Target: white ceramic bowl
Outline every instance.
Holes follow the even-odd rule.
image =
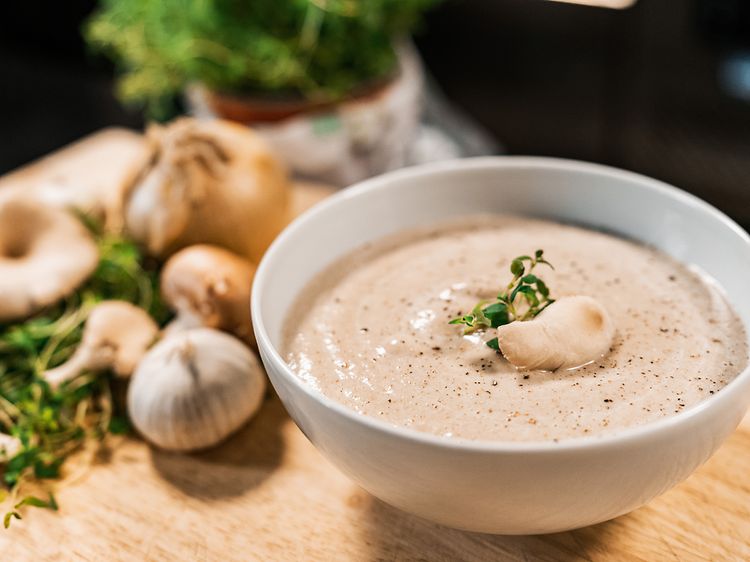
[[[631,511],[683,480],[710,456],[739,423],[750,400],[750,369],[709,399],[679,414],[608,436],[579,438],[560,442],[474,442],[419,433],[358,414],[316,392],[293,375],[280,354],[281,332],[287,309],[303,286],[321,269],[360,244],[398,230],[466,214],[485,212],[526,214],[601,228],[653,245],[685,263],[695,264],[719,280],[746,325],[750,326],[750,238],[732,221],[708,204],[671,186],[636,174],[592,164],[544,158],[495,157],[448,162],[403,170],[365,181],[334,196],[301,216],[281,234],[266,254],[256,274],[252,300],[253,321],[262,359],[274,386],[293,419],[317,448],[345,473],[376,497],[401,509],[452,527],[493,533],[524,534],[556,532],[597,523]]]

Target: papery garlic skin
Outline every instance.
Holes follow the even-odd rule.
[[[124,208],[126,233],[145,246],[152,255],[166,256],[188,245],[203,243],[221,246],[257,263],[267,247],[288,221],[290,185],[285,169],[258,135],[245,126],[219,120],[199,120],[182,118],[165,127],[154,125],[146,132],[151,151],[126,193]]]
[[[188,194],[189,186],[185,185],[181,187],[174,186],[169,176],[169,170],[163,167],[151,170],[130,193],[125,212],[126,230],[132,238],[142,243],[152,255],[162,255],[169,246],[175,242],[186,229],[189,222],[190,206],[188,202]]]
[[[173,332],[151,349],[142,360],[132,378],[128,391],[127,404],[130,420],[138,431],[150,442],[163,449],[177,451],[192,451],[216,445],[242,426],[260,408],[266,388],[266,378],[259,361],[247,347],[234,337],[214,329],[199,328],[183,331]]]

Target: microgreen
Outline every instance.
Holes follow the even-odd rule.
[[[533,271],[538,265],[542,264],[554,269],[550,263],[544,258],[543,250],[538,249],[533,256],[525,255],[519,256],[512,260],[509,268],[513,278],[498,294],[496,298],[481,301],[474,307],[470,313],[453,319],[449,324],[464,325],[464,334],[469,334],[479,330],[498,327],[516,321],[526,321],[534,318],[555,301],[550,296],[549,287]],[[495,350],[499,350],[498,338],[494,338],[487,342],[488,346]]]
[[[106,299],[126,300],[145,309],[162,325],[169,317],[160,299],[157,288],[158,268],[143,257],[135,244],[123,238],[106,234],[93,225],[87,224],[96,237],[100,255],[98,267],[88,281],[74,293],[59,303],[22,322],[0,325],[0,430],[19,439],[22,445],[19,451],[0,468],[2,479],[0,491],[10,498],[11,508],[2,519],[7,528],[13,519],[21,519],[20,509],[27,506],[57,510],[57,504],[51,493],[46,501],[35,496],[21,494],[25,484],[37,484],[41,480],[59,477],[62,464],[71,453],[80,449],[89,438],[102,439],[108,434],[126,432],[127,425],[119,404],[113,398],[113,378],[108,374],[85,373],[54,391],[40,376],[43,372],[64,362],[71,356],[80,341],[88,313],[95,304]]]

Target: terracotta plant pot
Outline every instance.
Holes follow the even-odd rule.
[[[388,89],[393,80],[389,80],[376,85],[362,88],[348,96],[344,100],[336,102],[323,100],[317,101],[300,97],[286,96],[275,97],[267,95],[246,95],[220,92],[206,88],[202,89],[205,102],[210,110],[218,117],[251,125],[263,123],[276,123],[298,115],[329,112],[339,104],[355,101],[366,101],[376,98]]]
[[[420,61],[413,47],[406,45],[399,49],[399,70],[390,81],[369,86],[336,103],[314,101],[289,97],[247,96],[215,92],[200,84],[187,88],[186,97],[189,109],[198,117],[219,117],[250,125],[267,140],[292,170],[299,176],[335,185],[347,185],[404,165],[418,127],[421,110],[423,77]]]

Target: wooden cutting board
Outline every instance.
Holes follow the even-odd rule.
[[[474,534],[441,527],[391,508],[360,489],[323,458],[290,420],[277,398],[269,396],[258,416],[221,447],[206,453],[187,455],[160,452],[133,438],[117,442],[75,481],[56,491],[61,511],[27,510],[25,519],[0,532],[0,560],[149,560],[323,560],[428,560],[432,561],[497,560],[750,560],[750,416],[709,462],[685,482],[643,508],[612,521],[572,532],[541,536],[509,537]],[[1,179],[0,186],[26,185],[51,178],[64,181],[81,181],[106,188],[117,181],[142,144],[139,134],[109,128]],[[303,185],[295,188],[295,203],[300,210],[329,193],[324,187]]]

